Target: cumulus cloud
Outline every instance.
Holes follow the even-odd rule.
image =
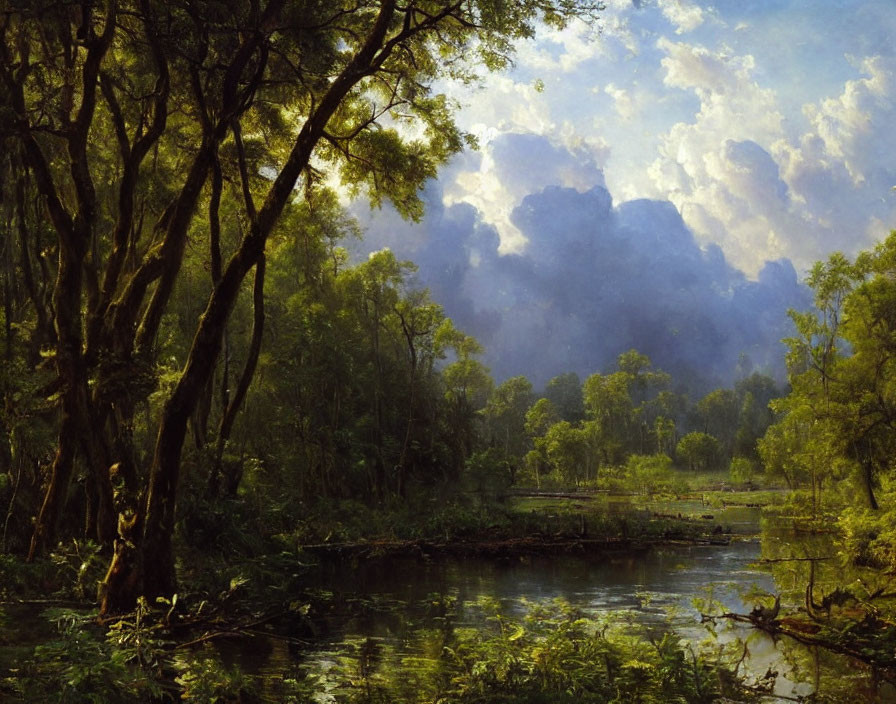
[[[519,154],[527,152],[547,175],[560,173],[576,160],[576,154],[541,137],[511,134],[490,153],[495,179],[505,179],[518,198],[508,217],[524,238],[524,246],[511,254],[499,250],[499,234],[479,209],[464,201],[442,206],[444,194],[438,184],[431,184],[425,195],[432,206],[421,226],[401,225],[390,219],[370,218],[365,246],[376,250],[385,244],[420,264],[419,279],[445,307],[447,314],[486,345],[486,361],[498,379],[524,373],[539,384],[567,370],[584,375],[611,367],[619,353],[634,347],[649,355],[657,365],[697,384],[730,382],[743,353],[760,369],[780,373],[784,354],[779,340],[790,332],[787,307],[805,308],[809,301],[792,265],[786,261],[765,264],[755,282],[730,265],[718,246],[701,247],[672,202],[642,199],[614,205],[610,192],[601,183],[576,187],[549,185],[533,176],[517,175]],[[749,168],[769,168],[750,147],[730,147]]]
[[[604,89],[605,93],[613,99],[615,111],[624,119],[629,120],[636,116],[637,109],[631,93],[610,82]]]
[[[670,199],[676,204],[703,241],[719,243],[726,253],[751,274],[755,274],[767,256],[783,256],[774,234],[779,227],[793,224],[788,217],[782,223],[779,217],[786,209],[787,187],[777,175],[778,168],[769,153],[760,146],[782,139],[781,114],[777,111],[774,94],[752,80],[753,57],[733,57],[698,46],[661,40],[657,45],[667,53],[662,61],[667,85],[693,91],[700,99],[700,108],[692,122],[678,122],[661,139],[659,157],[649,169],[657,194]]]
[[[445,196],[447,204],[463,202],[474,205],[482,217],[496,229],[500,236],[502,251],[519,251],[526,239],[512,220],[511,213],[524,196],[550,185],[559,185],[585,189],[604,183],[602,167],[606,156],[606,146],[596,141],[576,140],[571,134],[568,140],[569,146],[561,146],[546,138],[534,134],[510,133],[497,136],[485,145],[479,160],[466,163],[468,168],[457,169],[450,180],[442,179],[446,185]]]
[[[775,93],[757,83],[754,57],[733,55],[726,51],[662,39],[657,44],[666,53],[662,61],[665,84],[695,93],[701,104],[692,121],[678,122],[661,139],[660,155],[648,169],[657,195],[673,200],[703,242],[717,242],[735,263],[754,276],[768,257],[789,257],[804,269],[831,250],[864,247],[885,233],[875,223],[892,221],[896,205],[890,191],[895,171],[881,154],[890,154],[896,145],[896,134],[881,128],[896,119],[894,60],[876,56],[857,63],[864,77],[846,82],[841,94],[804,107],[808,129],[796,138],[786,133]]]
[[[806,105],[804,110],[812,125],[814,132],[824,145],[825,152],[832,157],[840,159],[857,185],[862,185],[866,178],[865,172],[869,162],[869,156],[876,156],[883,149],[892,148],[896,140],[890,129],[889,134],[877,129],[885,119],[892,118],[894,110],[894,61],[877,56],[861,61],[860,70],[866,77],[846,82],[842,95],[824,100],[818,105]]]
[[[576,69],[583,63],[601,55],[605,48],[597,40],[598,28],[581,20],[574,20],[562,29],[547,27],[542,28],[534,39],[517,48],[517,60],[531,69],[547,73],[553,72],[568,73]]]
[[[676,34],[683,34],[692,31],[702,25],[704,21],[704,14],[702,8],[696,5],[680,0],[659,0],[659,6],[665,18],[676,27]]]
[[[430,209],[423,227],[411,228],[385,211],[369,219],[370,237],[421,263],[421,277],[458,321],[486,341],[497,376],[518,373],[548,374],[572,369],[584,374],[611,360],[623,345],[641,346],[664,366],[707,368],[723,378],[743,350],[760,366],[780,358],[776,341],[786,330],[785,307],[803,307],[798,277],[816,260],[837,249],[852,253],[870,246],[896,224],[896,129],[896,54],[890,41],[896,26],[886,1],[874,0],[855,10],[837,36],[826,35],[841,10],[784,2],[761,8],[726,2],[713,8],[695,0],[608,0],[597,39],[581,26],[546,32],[520,49],[516,71],[486,78],[484,86],[453,92],[461,102],[460,125],[480,137],[482,152],[459,156],[426,191]],[[845,62],[846,50],[864,53]]]

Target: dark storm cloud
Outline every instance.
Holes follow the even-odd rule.
[[[611,368],[618,354],[633,347],[648,355],[655,365],[699,386],[731,382],[739,367],[783,374],[783,349],[779,339],[792,333],[787,308],[806,308],[812,303],[789,260],[768,262],[754,282],[729,265],[718,246],[700,247],[671,202],[634,200],[614,207],[610,193],[600,185],[583,192],[554,185],[524,197],[512,214],[512,222],[529,240],[522,254],[499,254],[499,236],[472,205],[443,206],[438,184],[432,183],[424,194],[430,207],[421,225],[407,225],[388,215],[375,215],[366,223],[368,234],[363,245],[368,251],[389,245],[398,256],[412,259],[419,265],[419,280],[461,328],[477,337],[486,346],[485,360],[498,380],[523,373],[539,385],[558,374],[572,370],[583,376]]]

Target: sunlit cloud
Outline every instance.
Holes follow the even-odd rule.
[[[675,27],[676,34],[683,34],[694,30],[702,25],[704,21],[704,11],[698,5],[680,0],[659,0],[658,4],[665,18],[671,22]]]
[[[575,22],[563,30],[546,30],[520,48],[513,71],[485,78],[481,87],[450,88],[460,105],[459,126],[479,137],[482,151],[457,158],[441,175],[437,190],[428,194],[431,207],[447,218],[468,218],[470,227],[495,246],[493,256],[527,256],[539,232],[533,221],[520,221],[521,206],[555,186],[583,193],[606,184],[617,204],[647,198],[674,210],[703,254],[713,253],[747,280],[770,276],[767,262],[787,259],[799,276],[834,249],[852,253],[870,246],[896,224],[896,129],[896,15],[889,0],[870,0],[846,15],[834,0],[811,3],[711,3],[703,0],[610,0],[596,29]],[[539,201],[539,223],[570,223],[562,211],[545,217],[545,207],[571,207],[575,199],[555,194]],[[475,249],[479,272],[488,270],[487,248],[479,245],[462,254],[466,263]],[[539,245],[544,256],[563,239],[555,232]],[[671,220],[658,218],[651,227],[671,226]]]

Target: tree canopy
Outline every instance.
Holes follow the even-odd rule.
[[[599,4],[569,0],[294,2],[271,0],[160,2],[153,0],[12,3],[0,18],[0,133],[3,145],[6,275],[5,320],[7,358],[16,344],[27,348],[28,366],[39,378],[37,396],[57,409],[55,451],[29,552],[37,557],[54,544],[77,464],[88,468],[90,505],[87,518],[102,544],[120,538],[106,586],[109,608],[130,604],[137,593],[167,594],[176,586],[171,548],[184,442],[192,419],[205,441],[209,387],[247,276],[254,270],[252,331],[243,363],[223,408],[217,439],[225,442],[258,363],[263,336],[266,250],[292,208],[318,208],[335,186],[367,196],[374,205],[389,199],[403,216],[420,217],[419,189],[444,161],[470,141],[452,122],[453,104],[431,88],[436,80],[474,81],[479,70],[506,67],[516,42],[532,35],[538,22],[561,26],[574,17],[592,17]],[[153,448],[143,456],[134,445],[135,412],[158,388],[161,355],[171,356],[164,404],[155,422]],[[399,322],[413,358],[425,314],[418,310]],[[175,316],[186,325],[174,342],[168,329],[189,279],[193,314]],[[208,275],[204,285],[185,275],[185,265],[198,253]]]

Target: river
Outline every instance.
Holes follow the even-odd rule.
[[[727,545],[677,545],[655,548],[643,554],[616,557],[577,555],[514,558],[506,560],[424,558],[329,564],[316,571],[312,579],[312,593],[324,595],[333,608],[328,614],[317,614],[318,625],[323,624],[311,647],[285,647],[282,642],[238,653],[240,664],[273,677],[319,676],[340,663],[358,656],[359,644],[372,643],[393,653],[392,667],[400,668],[415,648],[415,635],[431,627],[429,610],[435,598],[449,598],[455,606],[459,625],[481,626],[482,612],[474,606],[483,599],[496,600],[507,615],[521,615],[527,603],[544,603],[558,598],[592,616],[615,615],[639,629],[669,629],[694,644],[705,643],[710,635],[700,618],[694,599],[715,601],[711,608],[743,613],[749,611],[760,596],[780,593],[772,574],[756,564],[761,556],[758,509],[728,509],[715,512],[714,517],[740,535]],[[756,677],[771,669],[779,673],[771,701],[791,701],[817,691],[835,698],[850,690],[854,700],[896,702],[896,694],[890,686],[880,687],[867,672],[856,670],[842,658],[823,653],[810,653],[793,643],[776,642],[763,633],[732,624],[715,635],[715,645],[736,640],[748,642],[747,671]],[[693,510],[693,506],[665,506],[666,511]],[[319,701],[334,701],[323,694]]]

